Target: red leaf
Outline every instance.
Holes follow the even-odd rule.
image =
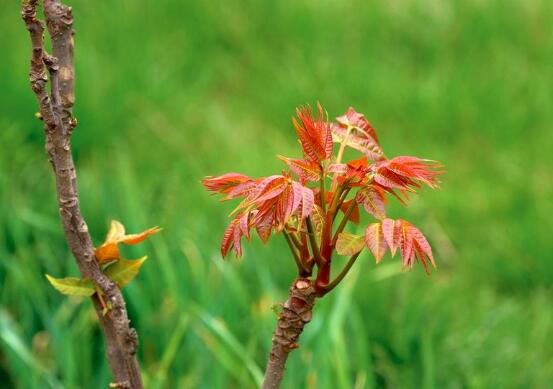
[[[423,261],[425,256],[429,259],[434,268],[436,266],[432,253],[432,249],[426,238],[420,230],[414,226],[410,224],[409,229],[414,243],[420,257]]]
[[[401,237],[401,223],[395,221],[391,219],[385,218],[387,219],[382,220],[382,229],[384,238],[387,244],[393,257],[394,256],[399,245]]]
[[[411,224],[403,220],[399,219],[395,221],[400,224],[401,232],[401,236],[400,247],[402,259],[402,266],[405,267],[407,266],[412,267],[412,260],[411,260],[413,253],[413,237],[411,232],[409,228],[410,225]]]
[[[318,103],[317,110],[317,118],[314,117],[311,107],[299,107],[296,111],[299,121],[293,118],[293,123],[304,152],[304,156],[311,161],[318,163],[329,158],[332,154],[332,137],[329,123],[324,118],[322,106]]]
[[[386,212],[385,208],[386,200],[384,190],[378,186],[374,185],[370,185],[358,192],[356,196],[356,201],[364,206],[365,210],[370,214],[376,218],[380,220],[386,218]]]
[[[247,211],[239,220],[240,220],[239,224],[241,232],[249,241],[250,239],[250,230],[249,221],[251,213],[251,212]]]
[[[235,225],[234,220],[232,220],[226,229],[224,233],[223,239],[221,245],[221,252],[223,259],[227,254],[232,245],[233,241]]]
[[[383,231],[381,223],[372,223],[366,228],[365,235],[365,242],[367,246],[375,258],[377,264],[381,261],[386,251],[388,246],[384,237]]]
[[[347,162],[347,165],[355,169],[367,169],[368,167],[368,160],[366,156],[365,156],[358,159]]]
[[[434,170],[442,166],[438,162],[434,161],[420,159],[415,157],[403,156],[397,157],[390,160],[380,161],[373,165],[372,169],[375,174],[375,181],[385,187],[413,191],[413,188],[420,188],[419,182],[425,184],[431,188],[437,188],[439,182],[437,176],[443,173],[442,171]]]
[[[281,175],[274,175],[265,178],[259,183],[257,192],[251,201],[253,203],[260,203],[278,196],[285,190],[289,182],[288,178]]]
[[[214,177],[207,177],[201,182],[209,191],[222,194],[227,193],[235,187],[240,184],[251,181],[253,180],[249,177],[238,173],[228,173],[223,175]]]
[[[380,147],[376,133],[374,129],[364,116],[365,115],[356,112],[351,106],[344,115],[336,118],[339,124],[331,126],[334,141],[338,143],[345,143],[346,145],[364,153],[370,160],[377,161],[383,159],[383,152]]]
[[[256,230],[259,236],[264,243],[268,242],[272,230],[274,218],[274,213],[270,208],[267,212],[263,213],[258,213],[255,218],[255,224]]]
[[[356,203],[354,207],[354,209],[350,215],[348,219],[348,220],[353,222],[355,225],[359,224],[360,219],[360,215],[359,208]],[[343,202],[341,206],[341,212],[346,213],[350,206],[355,200],[356,199],[350,199],[350,200]]]
[[[314,205],[314,196],[313,192],[310,188],[302,187],[302,203],[300,219],[304,219],[307,217],[312,213]]]
[[[315,162],[308,160],[292,159],[281,156],[277,157],[287,164],[292,172],[296,174],[302,181],[310,181],[314,182],[319,180],[321,175],[321,168],[319,164]]]
[[[350,126],[362,130],[366,133],[367,138],[371,138],[373,140],[378,144],[378,139],[375,131],[371,124],[367,120],[363,114],[356,112],[353,107],[349,107],[345,114],[336,118],[339,124],[340,124],[344,127]]]
[[[234,230],[234,241],[233,246],[234,244],[234,250],[237,256],[240,257],[242,256],[242,247],[241,242],[242,232],[238,225],[240,223],[239,222],[238,219],[235,227]]]
[[[302,202],[303,196],[303,187],[300,183],[293,181],[292,184],[292,204],[290,212],[290,215],[293,215],[299,208]]]

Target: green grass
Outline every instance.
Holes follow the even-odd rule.
[[[111,218],[122,220],[132,232],[158,224],[165,230],[146,244],[125,251],[127,257],[150,256],[137,280],[124,289],[131,317],[141,336],[140,358],[148,388],[250,388],[260,382],[275,320],[271,306],[283,300],[295,268],[282,238],[273,238],[266,248],[257,241],[247,247],[243,260],[221,261],[218,246],[231,206],[218,204],[198,183],[204,175],[236,171],[265,176],[283,168],[274,155],[300,155],[289,119],[296,105],[321,101],[334,117],[352,104],[375,124],[388,155],[418,155],[443,161],[447,169],[442,191],[421,193],[407,209],[394,205],[390,215],[407,218],[425,231],[435,249],[440,271],[427,278],[421,269],[402,274],[399,261],[387,257],[379,267],[365,254],[337,291],[318,303],[313,321],[302,336],[302,347],[291,355],[283,388],[547,388],[553,381],[553,305],[552,301],[553,161],[553,5],[549,0],[385,1],[175,1],[120,0],[111,2],[72,1],[76,19],[77,103],[75,111],[80,123],[73,138],[83,210],[96,243],[101,242]],[[58,223],[52,179],[44,151],[41,125],[33,117],[37,107],[27,81],[30,46],[15,0],[0,2],[2,34],[0,64],[0,387],[13,388],[105,388],[111,377],[103,356],[103,345],[90,302],[62,297],[48,285],[43,273],[61,276],[78,274]]]

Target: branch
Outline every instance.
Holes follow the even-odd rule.
[[[143,387],[136,355],[138,340],[136,331],[130,327],[125,302],[116,284],[104,275],[95,259],[94,248],[86,223],[81,214],[76,183],[76,173],[70,145],[70,137],[76,122],[72,115],[72,108],[74,100],[73,33],[73,19],[71,8],[64,5],[58,0],[44,0],[44,14],[52,44],[53,56],[47,54],[44,49],[44,25],[36,16],[37,0],[28,0],[22,4],[22,17],[30,34],[32,49],[30,77],[31,87],[37,98],[41,115],[44,121],[46,149],[54,171],[60,217],[63,224],[66,239],[83,277],[91,279],[104,294],[112,308],[109,315],[103,316],[102,306],[97,294],[91,297],[104,334],[106,345],[106,353],[117,387],[131,389],[142,389]],[[46,90],[47,78],[45,64],[48,69],[51,79],[51,96]]]

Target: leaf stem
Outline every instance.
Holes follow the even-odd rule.
[[[356,203],[354,198],[346,211],[344,216],[336,231],[332,241],[332,246],[334,247],[338,238],[338,236],[344,229],[351,215],[355,209]]]
[[[339,151],[337,155],[336,163],[338,164],[341,163],[345,149],[345,148],[347,145],[348,140],[352,130],[353,130],[353,127],[349,126],[348,127],[346,135],[346,136],[342,142],[341,143]]]
[[[321,208],[323,212],[326,212],[326,203],[325,184],[325,172],[324,168],[321,167],[321,171],[322,171],[321,175],[320,184],[320,190],[319,192],[320,196]]]
[[[309,240],[315,261],[317,265],[318,266],[322,266],[323,262],[318,245],[316,239],[314,231],[314,228],[310,217],[306,217],[306,224],[308,232]]]
[[[288,236],[296,248],[301,251],[303,245],[302,244],[298,239],[293,231],[286,231],[286,229],[283,231],[288,234]],[[288,225],[285,227],[289,227]]]
[[[292,253],[298,269],[298,276],[302,276],[309,271],[304,267],[304,266],[302,262],[298,253],[295,248],[291,238],[291,234],[289,233],[285,230],[283,230],[283,234],[288,245]]]
[[[346,148],[349,137],[354,127],[348,126],[347,132],[345,137],[343,141],[341,142],[339,150],[336,159],[336,164],[340,164],[342,160],[345,149]],[[337,179],[338,175],[339,174],[335,173],[332,181],[332,185],[331,186],[332,190],[335,190],[337,183]]]
[[[349,271],[359,256],[361,252],[361,251],[350,257],[350,258],[345,266],[335,279],[327,285],[324,289],[324,293],[326,294],[328,293],[338,285],[343,279]]]

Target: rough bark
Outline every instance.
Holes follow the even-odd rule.
[[[276,329],[273,336],[272,342],[272,346],[267,365],[262,389],[274,389],[279,388],[284,373],[286,361],[290,352],[294,349],[299,347],[297,342],[306,324],[310,322],[316,297],[316,291],[311,281],[305,278],[298,278],[292,283],[287,301],[283,304],[283,309],[279,316]]]
[[[105,295],[105,300],[110,304],[111,309],[108,315],[104,315],[102,304],[96,294],[91,297],[103,331],[106,345],[106,355],[114,377],[112,387],[136,389],[143,388],[139,367],[136,357],[138,338],[136,331],[130,327],[125,302],[117,285],[104,275],[95,259],[94,248],[86,223],[81,214],[76,183],[76,174],[71,149],[70,138],[77,121],[72,114],[74,99],[73,33],[73,18],[71,8],[64,5],[58,0],[44,0],[43,4],[46,23],[52,43],[53,55],[49,55],[44,49],[44,24],[37,17],[36,11],[38,0],[28,0],[22,4],[22,16],[31,37],[32,51],[30,78],[31,87],[37,98],[41,116],[44,122],[46,150],[55,175],[58,206],[66,240],[74,256],[83,277],[91,279]],[[45,89],[48,82],[47,70],[50,76],[50,93]]]

